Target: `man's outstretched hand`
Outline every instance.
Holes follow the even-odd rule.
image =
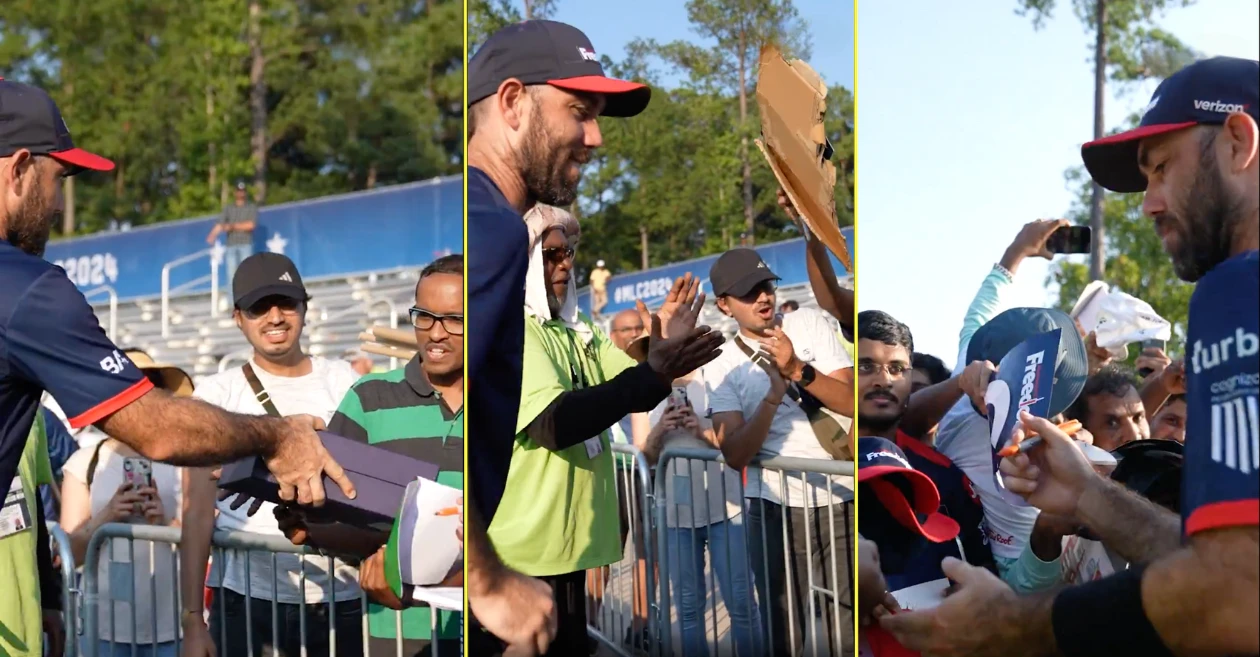
[[[468,590],[468,606],[473,615],[485,629],[508,645],[505,655],[535,656],[545,654],[556,634],[558,621],[553,591],[549,585],[538,579],[527,576],[503,566],[485,581],[485,586],[473,585]]]
[[[651,316],[651,331],[649,337],[647,361],[652,370],[667,382],[688,374],[717,358],[725,340],[722,335],[706,326],[700,326],[679,332],[690,320],[692,327],[695,320],[690,309],[681,309],[671,320],[675,333],[669,338],[663,337],[661,317],[655,315]],[[702,294],[697,303],[703,303]]]
[[[286,502],[296,501],[304,505],[322,506],[326,498],[322,478],[325,474],[335,482],[347,497],[353,499],[357,494],[354,486],[341,466],[332,458],[324,447],[316,432],[326,427],[322,419],[307,415],[297,415],[283,418],[287,425],[272,454],[264,460],[279,484],[279,497]]]

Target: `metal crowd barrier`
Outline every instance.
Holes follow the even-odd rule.
[[[80,591],[77,585],[75,564],[68,536],[58,523],[50,521],[46,523],[51,544],[52,553],[59,561],[62,583],[63,623],[65,634],[63,657],[75,657],[79,654],[78,645],[80,609],[81,600],[79,596]]]
[[[634,446],[613,444],[613,451],[633,458],[633,469],[616,471],[629,494],[620,503],[627,507],[635,500],[645,512],[638,516],[626,507],[632,531],[621,562],[611,565],[604,588],[592,587],[588,573],[588,596],[599,590],[598,613],[589,619],[588,634],[618,655],[732,655],[758,657],[765,654],[850,656],[854,651],[853,620],[854,553],[856,533],[851,484],[836,479],[853,476],[853,462],[779,457],[754,461],[748,468],[748,479],[759,476],[758,468],[779,473],[779,499],[787,499],[789,479],[806,489],[823,489],[815,507],[789,509],[746,496],[744,473],[728,468],[718,450],[666,447],[653,470]],[[702,512],[704,521],[716,516],[708,495],[696,500],[689,480],[669,483],[679,467],[694,477],[698,466],[706,493],[715,485],[723,488],[724,519],[706,525],[696,521],[677,523],[704,526],[671,528],[670,516]],[[647,645],[626,644],[622,633],[646,622]],[[793,558],[793,545],[803,552],[804,573]],[[678,587],[687,585],[693,598],[684,600]],[[700,625],[684,634],[684,620]],[[641,545],[645,567],[636,568]],[[634,605],[634,597],[646,597],[646,604]],[[648,619],[638,618],[646,605]],[[770,556],[782,552],[782,562]]]
[[[654,636],[659,610],[655,566],[654,516],[650,513],[636,513],[636,508],[649,511],[652,507],[651,469],[644,455],[631,444],[612,443],[619,491],[619,502],[629,521],[629,545],[621,561],[605,568],[589,571],[587,588],[588,634],[614,653],[627,657],[635,654],[626,644],[626,637]],[[620,464],[627,459],[630,465],[628,470]]]
[[[100,592],[100,567],[102,550],[115,539],[125,539],[130,562],[135,565],[136,541],[146,541],[151,564],[156,565],[152,557],[158,545],[165,544],[174,552],[171,561],[174,604],[169,612],[175,625],[175,654],[179,654],[182,644],[181,611],[183,607],[179,581],[179,557],[177,549],[182,531],[176,527],[130,524],[105,524],[93,535],[88,545],[82,569],[82,604],[76,608],[78,619],[67,620],[67,647],[78,638],[84,638],[85,657],[97,657],[101,643],[100,604],[113,602],[117,596],[116,577],[112,577],[110,599],[102,599]],[[273,592],[279,576],[275,567],[277,554],[315,555],[313,550],[291,544],[285,537],[219,530],[212,537],[212,558],[223,560],[226,550],[238,553],[267,553],[271,555]],[[311,655],[306,619],[313,611],[307,607],[328,606],[328,656],[337,656],[337,606],[351,601],[336,601],[335,557],[327,556],[330,593],[325,603],[299,603],[300,657]],[[141,644],[149,647],[151,655],[158,655],[158,614],[168,611],[155,609],[150,618],[138,619],[134,612],[118,613],[114,604],[109,604],[109,622],[112,628],[119,628],[118,622],[129,623],[133,640],[139,622],[151,623],[152,641],[146,644],[111,642],[107,655],[137,656]],[[252,559],[245,558],[245,637],[248,654],[253,654],[259,638],[254,636],[250,589]],[[263,655],[280,655],[279,624],[279,603],[271,600],[271,650]],[[359,624],[362,633],[363,655],[369,652],[369,602],[365,593],[360,593],[361,614]],[[395,650],[397,657],[403,657],[404,644],[402,612],[395,612]],[[439,610],[431,611],[431,655],[439,656],[438,627]],[[210,637],[215,641],[217,654],[227,656],[227,622],[222,622],[218,636]],[[305,592],[307,565],[305,560],[299,560],[300,590]],[[212,603],[218,606],[220,617],[226,619],[225,596],[219,595]],[[74,568],[67,541],[62,552],[63,573],[67,562]],[[157,577],[150,577],[150,601],[157,601]],[[130,589],[128,600],[136,600],[136,577],[128,577]],[[220,567],[218,584],[221,591],[226,569]],[[75,621],[81,630],[77,637],[69,631]],[[65,535],[59,530],[59,540]],[[70,572],[67,582],[74,578]]]

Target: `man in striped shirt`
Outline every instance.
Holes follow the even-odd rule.
[[[418,352],[403,368],[362,377],[345,397],[328,426],[331,432],[438,465],[438,483],[458,488],[463,488],[463,256],[456,254],[437,259],[422,271],[410,315],[416,334]],[[405,656],[434,655],[431,645],[436,631],[439,655],[459,655],[462,619],[458,613],[440,611],[435,623],[427,606],[406,608],[385,582],[383,546],[360,566],[360,584],[371,600],[369,615],[370,640],[367,653],[373,657],[396,654],[396,613],[400,613]]]

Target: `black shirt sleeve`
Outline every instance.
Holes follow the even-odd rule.
[[[558,451],[578,444],[606,430],[630,413],[650,411],[669,395],[671,388],[645,362],[623,372],[605,383],[588,388],[561,393],[526,428],[527,436],[550,451]]]

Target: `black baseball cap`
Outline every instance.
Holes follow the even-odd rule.
[[[930,541],[940,543],[952,540],[960,533],[960,526],[956,521],[940,512],[940,498],[938,489],[929,476],[914,469],[896,443],[877,437],[860,437],[857,444],[858,482],[872,493],[877,504],[901,526]]]
[[[109,171],[114,168],[114,163],[108,159],[75,147],[68,128],[56,104],[45,91],[37,87],[0,78],[0,157],[9,157],[21,149],[25,149],[36,155],[49,156],[69,167],[68,175],[74,175],[84,170]]]
[[[747,248],[737,248],[722,254],[712,266],[709,275],[712,292],[716,297],[729,296],[742,297],[750,292],[759,284],[768,280],[779,280],[778,276],[770,269],[755,250]]]
[[[504,27],[494,34],[479,48],[468,64],[468,105],[473,104],[496,93],[500,85],[507,79],[516,78],[526,85],[548,84],[565,90],[603,94],[607,100],[602,115],[613,117],[632,117],[643,111],[650,101],[651,89],[643,84],[607,77],[588,37],[575,27],[561,22],[545,20],[529,20]]]
[[[1093,180],[1108,190],[1126,193],[1146,191],[1147,181],[1138,168],[1138,145],[1141,139],[1203,124],[1222,124],[1231,113],[1244,112],[1260,123],[1260,61],[1229,57],[1215,57],[1190,64],[1166,79],[1156,89],[1137,128],[1086,143],[1082,147],[1082,158]]]
[[[1074,321],[1069,315],[1057,309],[1024,307],[1010,309],[999,314],[977,329],[968,343],[966,363],[983,360],[997,365],[1007,353],[1032,336],[1061,328],[1060,341],[1055,364],[1053,388],[1048,416],[1052,417],[1066,410],[1081,393],[1088,378],[1088,360],[1084,342]]]
[[[301,301],[309,299],[307,293],[297,268],[291,260],[284,255],[268,252],[253,254],[241,262],[237,268],[232,281],[235,306],[239,309],[247,309],[262,299],[271,296],[280,296]]]

